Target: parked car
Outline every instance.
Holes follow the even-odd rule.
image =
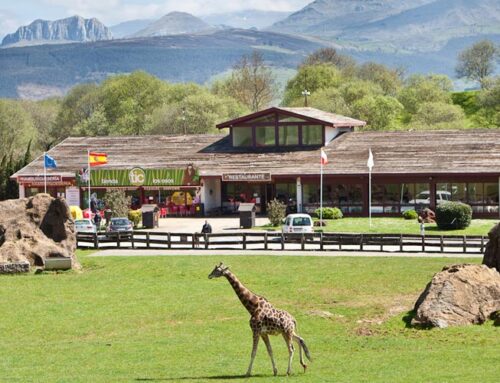
[[[430,202],[430,192],[428,190],[420,192],[417,196],[417,198],[409,201],[410,204],[429,204]],[[451,200],[451,194],[449,191],[437,190],[436,193],[436,204],[438,204],[442,202],[449,201]]]
[[[133,230],[133,225],[131,221],[128,218],[124,217],[118,217],[114,218],[111,218],[110,223],[108,227],[108,231],[112,232],[131,231]]]
[[[78,219],[76,220],[75,221],[75,231],[78,233],[96,233],[97,231],[96,227],[93,222],[89,219]]]
[[[311,216],[307,214],[289,214],[285,219],[284,224],[282,227],[282,233],[313,233],[313,222]]]

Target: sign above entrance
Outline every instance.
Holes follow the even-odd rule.
[[[62,177],[59,175],[47,175],[46,177],[42,176],[18,176],[18,183],[26,184],[27,183],[32,184],[37,183],[41,183],[43,184],[46,180],[47,184],[54,183],[58,183],[62,182]]]
[[[240,182],[244,181],[249,182],[264,182],[271,181],[271,173],[222,173],[222,181],[229,182]]]
[[[188,165],[185,169],[144,169],[137,167],[125,170],[119,169],[105,169],[91,170],[91,186],[98,187],[114,187],[133,186],[137,187],[144,186],[195,186],[199,185],[199,172],[192,165]],[[76,175],[79,185],[86,186],[87,179],[78,173]]]

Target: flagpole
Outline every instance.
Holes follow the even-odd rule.
[[[322,209],[323,201],[323,159],[321,155],[320,162],[320,227],[322,227],[322,219],[323,213]]]
[[[45,194],[47,193],[47,189],[46,172],[46,153],[45,151],[43,156],[44,166],[44,192]]]
[[[91,179],[90,160],[90,151],[91,150],[87,149],[88,171],[88,203],[89,215],[89,219],[92,219],[91,212]]]
[[[371,215],[371,166],[369,169],[369,225],[370,231],[372,226]]]

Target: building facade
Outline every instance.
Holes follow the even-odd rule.
[[[323,169],[323,205],[340,208],[346,216],[368,216],[369,197],[367,160],[370,148],[375,159],[372,171],[371,215],[399,215],[406,210],[427,207],[434,209],[441,202],[451,200],[471,204],[475,217],[499,217],[500,155],[500,132],[493,130],[382,132],[364,131],[365,122],[309,108],[270,108],[220,124],[216,127],[226,134],[206,135],[108,137],[83,137],[66,139],[48,152],[60,165],[55,169],[47,169],[48,192],[55,196],[65,197],[70,204],[86,207],[88,195],[87,149],[108,153],[108,164],[90,170],[90,193],[102,199],[107,189],[122,188],[132,199],[132,207],[136,208],[145,203],[155,203],[166,208],[167,215],[228,214],[236,212],[240,202],[254,202],[258,212],[265,213],[267,202],[275,198],[287,203],[289,211],[312,212],[320,206],[320,152],[322,147],[330,162]],[[38,158],[11,177],[18,182],[21,197],[44,191],[43,158]]]

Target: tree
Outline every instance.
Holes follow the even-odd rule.
[[[400,73],[397,69],[391,69],[381,64],[371,62],[367,62],[360,66],[357,74],[360,79],[370,81],[380,86],[385,95],[396,96],[402,85],[402,81]]]
[[[306,89],[313,95],[315,91],[339,86],[342,82],[342,76],[339,70],[333,66],[328,64],[316,64],[318,65],[304,66],[299,67],[297,74],[289,80],[286,86],[282,104],[286,106],[291,105],[293,103],[297,104],[297,99],[304,100],[302,93]],[[302,101],[302,107],[304,104]]]
[[[15,160],[22,155],[29,142],[36,142],[37,134],[30,116],[21,106],[19,102],[12,100],[0,99],[0,157],[12,155]]]
[[[489,126],[500,127],[500,77],[496,77],[488,89],[484,89],[479,93],[478,98],[478,104],[480,109],[475,117],[476,120],[479,120],[479,123],[484,126]]]
[[[456,73],[459,78],[466,78],[470,80],[479,82],[482,88],[486,88],[488,77],[495,71],[495,61],[498,50],[494,43],[489,40],[483,40],[474,44],[460,53],[457,60]]]
[[[346,70],[351,71],[356,65],[356,61],[352,57],[338,53],[336,49],[332,48],[320,48],[306,57],[306,59],[302,62],[301,66],[308,66],[320,64],[330,64],[341,70]]]
[[[389,96],[376,95],[374,96],[367,96],[355,102],[352,107],[354,117],[358,118],[367,122],[367,128],[373,130],[389,130],[396,127],[396,123],[404,108],[397,99]]]
[[[246,106],[252,111],[257,111],[270,105],[277,93],[275,77],[269,67],[265,65],[262,53],[254,51],[249,55],[244,55],[239,62],[234,65],[233,70],[229,78],[223,82],[223,89],[227,94]]]
[[[127,197],[125,191],[121,189],[111,189],[106,192],[103,198],[106,204],[112,211],[113,217],[128,217],[128,213],[130,209],[131,201],[131,196]]]
[[[407,80],[406,85],[400,92],[398,98],[408,114],[412,115],[416,113],[421,104],[428,102],[434,102],[451,103],[451,95],[450,93],[453,87],[451,80],[446,75],[429,75],[425,76],[421,75],[413,75]]]
[[[309,97],[308,101],[308,105],[315,108],[328,112],[348,116],[352,114],[350,109],[342,96],[341,91],[337,88],[328,88],[324,89],[320,89],[316,91]],[[288,106],[299,107],[303,106],[304,102],[303,98],[299,98],[292,101],[292,103]]]
[[[455,129],[464,127],[465,115],[461,107],[447,103],[433,102],[427,102],[422,104],[421,104],[416,114],[413,116],[412,121],[414,126],[419,127],[439,129]]]

